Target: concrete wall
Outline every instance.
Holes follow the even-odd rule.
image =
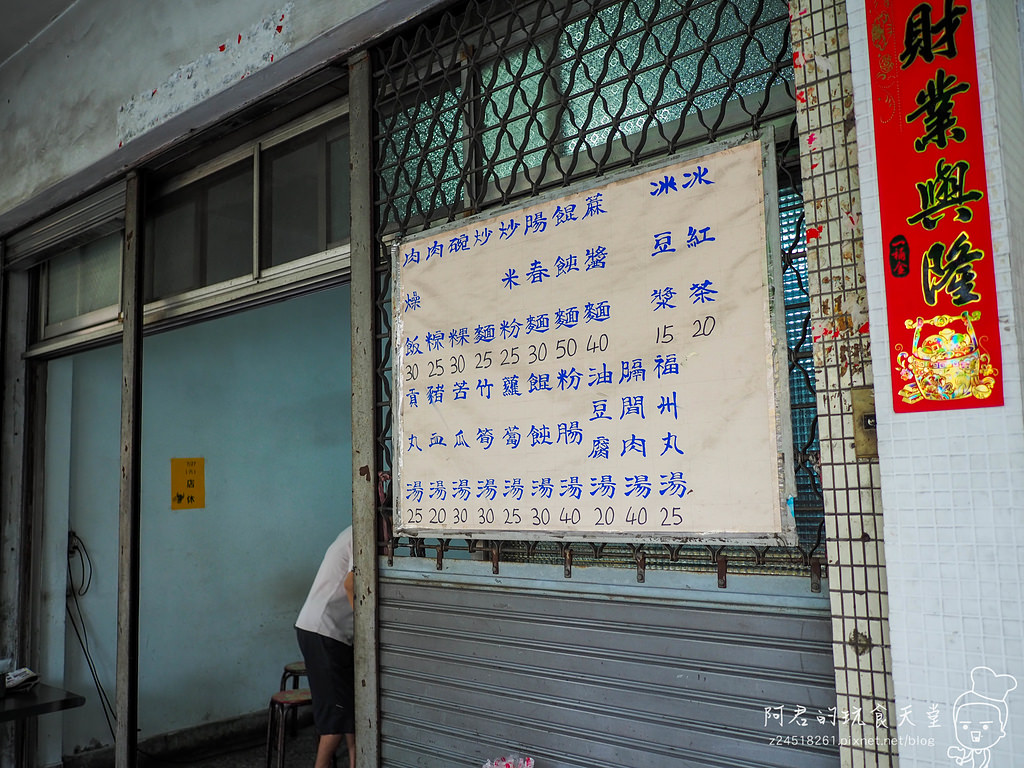
[[[1020,596],[1024,585],[1020,554],[1024,545],[1024,412],[1021,365],[1024,298],[1021,219],[1024,191],[1020,47],[1014,2],[973,1],[982,113],[1004,366],[1005,406],[912,415],[892,413],[893,362],[889,355],[878,195],[868,56],[869,31],[863,2],[850,2],[849,11],[864,210],[868,284],[882,476],[890,626],[897,709],[910,715],[900,727],[900,766],[949,766],[948,747],[955,746],[953,705],[958,696],[971,688],[971,670],[980,665],[1017,678],[1019,688],[1009,695],[1007,736],[991,750],[992,765],[1011,765],[1024,753],[1024,612]],[[933,728],[927,711],[939,712]]]
[[[191,132],[214,123],[231,112],[383,34],[396,25],[438,3],[434,0],[182,0],[171,2],[138,2],[134,0],[78,0],[25,48],[0,66],[0,169],[0,234],[73,198]],[[5,215],[47,191],[47,199],[15,215]]]
[[[342,287],[146,338],[144,351],[139,718],[142,738],[261,710],[277,686],[283,664],[299,657],[292,625],[329,541],[351,520],[351,403],[348,287]],[[66,558],[69,526],[81,539],[93,565],[90,589],[77,599],[88,635],[89,653],[108,696],[113,700],[116,647],[117,538],[120,348],[115,346],[86,352],[50,363],[46,479],[44,627],[40,674],[88,697],[86,707],[63,714],[63,753],[112,743],[85,655],[64,612],[66,578],[79,587],[83,584],[82,555]],[[184,457],[205,458],[206,506],[200,509],[171,510],[170,459]],[[60,718],[51,718],[40,741],[44,765],[60,759]],[[70,613],[78,620],[76,601],[68,601]]]
[[[227,87],[260,68],[274,64],[325,31],[378,4],[373,0],[347,0],[343,3],[318,0],[190,0],[166,3],[136,2],[132,0],[78,0],[28,47],[0,67],[0,92],[4,97],[0,116],[0,166],[6,170],[0,185],[0,212],[113,153],[152,121],[172,116]]]

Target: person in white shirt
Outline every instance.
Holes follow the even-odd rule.
[[[354,587],[351,525],[340,533],[327,550],[295,625],[299,646],[305,661],[312,700],[315,726],[319,735],[315,768],[332,768],[335,753],[344,739],[347,743],[350,768],[355,768],[353,631]]]

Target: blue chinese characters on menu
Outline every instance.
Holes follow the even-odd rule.
[[[651,268],[658,281],[627,300],[617,293],[615,278],[598,279],[622,257],[604,236],[617,213],[601,191],[495,218],[472,228],[418,240],[400,251],[399,262],[404,279],[396,310],[402,317],[399,351],[403,424],[400,448],[409,466],[432,451],[447,458],[424,466],[447,468],[444,477],[406,472],[398,489],[405,523],[459,527],[570,528],[617,524],[673,527],[683,524],[682,501],[691,489],[681,460],[686,454],[687,394],[678,387],[681,359],[671,345],[684,335],[695,340],[712,336],[716,323],[714,310],[724,288],[708,275],[686,272],[685,254],[717,242],[716,222],[687,220],[685,195],[701,194],[715,183],[713,170],[698,164],[694,169],[665,175],[636,188],[638,196],[680,203],[656,231],[632,232],[633,247],[653,264],[676,258],[679,269]],[[427,292],[416,279],[417,270],[455,261],[487,274],[494,301],[484,304],[481,316],[440,327],[426,327],[416,317],[432,309]],[[633,356],[611,337],[612,320],[649,326],[649,344]],[[571,230],[574,247],[552,251],[542,238],[547,234]],[[699,308],[695,328],[682,329],[671,317],[680,307]],[[571,454],[574,471],[549,473],[535,469],[544,451],[551,452],[550,467],[566,466],[564,457]],[[485,474],[459,476],[459,467],[489,467]],[[517,456],[529,454],[531,471],[519,473]],[[678,459],[672,470],[649,459]],[[436,419],[417,419],[423,408],[438,414]],[[457,313],[435,312],[430,317],[461,317]],[[633,226],[627,216],[615,226]],[[481,464],[482,456],[501,456]]]

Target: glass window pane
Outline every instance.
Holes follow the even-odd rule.
[[[422,218],[429,222],[438,211],[455,208],[463,194],[465,159],[464,142],[457,140],[461,129],[460,104],[463,98],[462,88],[423,98],[414,105],[394,104],[382,106],[378,171],[384,189],[389,190],[388,198],[382,205],[381,218],[390,225],[400,221],[406,226],[410,220]]]
[[[46,324],[54,324],[104,308],[116,306],[119,299],[120,277],[121,233],[117,232],[72,249],[51,259],[48,266]]]
[[[252,273],[253,195],[253,178],[251,164],[240,172],[236,171],[212,184],[207,192],[206,272],[204,285],[209,285]]]
[[[320,141],[304,138],[263,153],[263,166],[265,170],[264,184],[265,226],[270,228],[265,239],[264,266],[276,266],[324,250],[326,245],[321,226],[320,186],[322,159]]]
[[[199,287],[197,227],[197,203],[192,195],[156,210],[151,220],[149,246],[147,250],[148,276],[151,287],[147,299],[159,299]]]
[[[568,141],[564,151],[569,154],[582,146],[596,148],[612,140],[621,140],[657,125],[683,118],[695,110],[721,111],[724,103],[763,92],[770,86],[793,80],[792,68],[777,69],[776,62],[790,60],[786,4],[780,0],[733,0],[687,4],[685,9],[674,3],[661,3],[654,0],[636,0],[598,11],[597,24],[586,18],[567,27],[560,42],[563,59],[561,81],[571,85],[563,129]]]
[[[349,155],[350,147],[349,138],[347,134],[328,143],[329,169],[329,232],[328,239],[331,246],[350,241],[350,160]]]
[[[121,247],[123,236],[120,231],[84,245],[81,249],[81,262],[82,270],[79,311],[82,314],[106,307],[118,305],[120,290]]]
[[[79,249],[75,249],[51,260],[48,266],[47,299],[47,324],[58,323],[78,315],[78,301],[80,268],[79,259]]]
[[[557,133],[556,119],[559,100],[554,80],[546,73],[547,61],[552,57],[555,40],[554,35],[545,35],[534,44],[503,57],[483,67],[481,73],[482,146],[485,158],[495,162],[487,172],[496,181],[539,166],[549,143]],[[515,159],[517,152],[522,152],[522,160]]]

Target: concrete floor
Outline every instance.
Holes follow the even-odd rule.
[[[172,765],[181,768],[266,768],[266,733],[262,732],[216,745],[209,745],[190,751],[158,756],[139,755],[138,768],[167,768]],[[284,768],[313,768],[317,741],[317,737],[311,722],[299,725],[296,735],[287,734],[286,739]],[[276,759],[272,766],[276,766]]]

